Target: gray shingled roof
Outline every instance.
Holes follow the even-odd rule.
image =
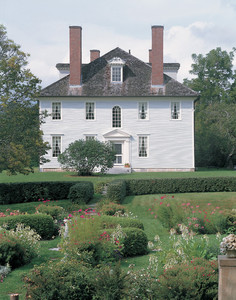
[[[88,64],[82,66],[82,88],[74,89],[72,94],[69,84],[69,75],[68,75],[45,88],[41,92],[41,96],[75,96],[93,97],[94,96],[153,96],[192,96],[196,97],[198,94],[172,78],[164,74],[164,88],[154,88],[151,84],[151,75],[152,69],[150,65],[138,59],[132,55],[119,48],[115,48],[115,49]],[[115,57],[118,57],[125,61],[125,64],[123,72],[123,83],[119,84],[111,82],[110,66],[109,66],[108,61]]]

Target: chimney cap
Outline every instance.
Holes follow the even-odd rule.
[[[82,31],[82,27],[80,26],[69,26],[70,29],[81,29]]]
[[[164,26],[162,25],[153,25],[152,28],[164,28]]]

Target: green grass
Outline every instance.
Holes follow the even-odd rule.
[[[54,240],[48,241],[41,241],[40,244],[41,248],[40,249],[40,256],[35,258],[31,261],[31,263],[14,270],[5,278],[3,283],[0,283],[0,300],[9,300],[9,294],[11,294],[15,293],[20,294],[20,299],[25,299],[26,289],[25,291],[24,284],[22,278],[27,275],[32,268],[36,265],[39,265],[50,260],[61,259],[63,256],[61,252],[59,251],[52,251],[48,249],[55,248],[56,248],[60,240],[60,238],[59,237]]]
[[[110,181],[114,179],[138,179],[145,178],[143,179],[156,178],[174,178],[205,177],[209,177],[232,176],[236,176],[236,171],[223,169],[201,169],[195,172],[161,172],[133,173],[129,174],[109,175],[110,174],[105,175],[83,176],[77,176],[76,173],[70,172],[46,172],[42,173],[35,169],[35,173],[32,173],[28,175],[24,175],[20,174],[12,176],[9,176],[4,172],[0,174],[0,183],[15,182],[26,182],[49,181],[80,181],[82,180],[91,181],[95,183],[102,181]]]
[[[18,293],[23,295],[19,298],[24,299],[25,295],[25,290],[23,286],[23,282],[21,280],[22,276],[26,275],[34,265],[38,265],[51,259],[58,259],[62,258],[62,252],[50,251],[49,248],[55,248],[59,242],[59,237],[51,241],[40,241],[41,246],[40,257],[35,258],[31,263],[16,270],[10,273],[8,276],[0,286],[0,300],[10,299],[8,293]],[[149,210],[155,202],[154,199],[160,199],[161,195],[144,195],[140,196],[127,196],[122,204],[128,208],[133,214],[137,216],[139,220],[143,222],[145,230],[149,240],[153,240],[154,236],[158,234],[164,244],[168,245],[168,241],[169,235],[167,229],[163,227],[159,220],[154,218],[151,214]],[[197,203],[210,203],[215,206],[236,208],[236,192],[222,192],[220,193],[203,193],[175,194],[173,198],[177,201],[186,201]],[[149,255],[127,258],[122,261],[122,268],[126,270],[130,264],[135,264],[135,269],[147,268],[149,260]],[[0,211],[5,211],[8,207],[12,210],[18,209],[25,212],[34,213],[36,206],[40,203],[36,202],[26,203],[6,205],[0,205]],[[68,209],[69,204],[68,200],[62,200],[58,201],[54,201],[53,203]],[[210,240],[214,243],[215,237],[214,235],[210,236]],[[99,198],[96,194],[95,202]]]

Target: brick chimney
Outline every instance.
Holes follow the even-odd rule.
[[[158,26],[154,25],[156,26],[152,26],[152,49],[151,53],[152,73],[152,85],[154,86],[163,85],[163,33],[164,27],[162,26]]]
[[[90,62],[91,62],[100,57],[100,50],[90,50]]]
[[[149,49],[149,63],[152,63],[152,49]]]
[[[80,86],[81,84],[81,76],[82,56],[82,27],[78,26],[70,26],[70,85],[73,86]]]

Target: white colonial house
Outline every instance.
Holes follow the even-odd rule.
[[[100,50],[91,50],[91,62],[87,64],[82,64],[82,52],[81,48],[82,28],[78,26],[70,26],[70,64],[56,64],[61,75],[61,79],[42,90],[39,100],[41,111],[47,110],[49,115],[42,127],[44,134],[44,139],[50,143],[51,149],[46,156],[50,161],[40,166],[40,171],[59,171],[61,167],[57,160],[58,155],[64,151],[73,141],[81,139],[97,139],[101,141],[109,141],[113,143],[117,153],[114,167],[109,172],[146,171],[194,171],[195,167],[194,158],[194,103],[198,95],[193,91],[177,81],[178,63],[163,63],[163,26],[152,26],[152,48],[149,53],[149,63],[144,62],[118,47],[100,57]],[[125,168],[124,164],[129,164],[130,168]]]

